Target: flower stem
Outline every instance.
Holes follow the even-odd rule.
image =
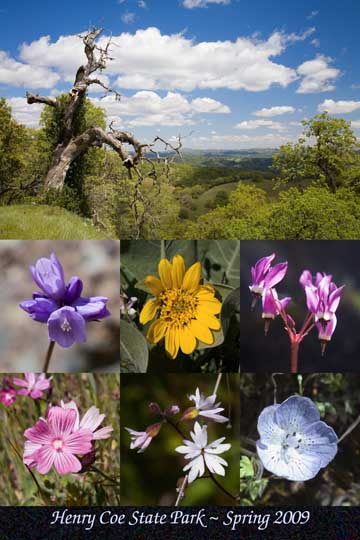
[[[93,465],[92,465],[90,469],[91,472],[95,472],[99,474],[115,485],[120,486],[120,482],[117,481],[117,480],[110,476],[105,473],[100,469]]]
[[[220,490],[230,498],[235,501],[238,501],[238,497],[233,495],[223,486],[218,481],[212,473],[208,470],[209,474],[209,476],[211,479]]]
[[[55,344],[55,341],[50,341],[46,355],[43,369],[43,373],[47,374],[48,372],[49,364],[51,359]]]
[[[298,358],[299,346],[299,342],[295,341],[291,341],[291,373],[297,373],[298,371]]]

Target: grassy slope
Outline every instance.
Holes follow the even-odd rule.
[[[77,239],[98,239],[109,238],[106,234],[97,230],[92,224],[90,220],[84,219],[61,208],[51,206],[11,205],[12,206],[0,207],[0,239],[60,239],[64,240]]]

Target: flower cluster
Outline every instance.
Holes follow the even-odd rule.
[[[308,309],[314,316],[318,331],[318,335],[324,349],[326,342],[330,341],[336,327],[337,319],[335,312],[339,305],[342,291],[345,286],[337,287],[332,280],[332,276],[321,273],[317,273],[314,282],[312,275],[309,270],[304,270],[300,277],[300,283],[304,289],[306,296],[306,300]]]
[[[94,441],[108,438],[113,430],[111,426],[98,429],[105,417],[95,406],[90,407],[81,420],[77,406],[74,401],[65,403],[61,400],[61,406],[52,406],[48,410],[46,419],[40,418],[35,425],[24,432],[26,439],[23,457],[24,463],[29,467],[36,467],[40,474],[47,474],[53,465],[59,474],[78,473],[95,460]]]
[[[196,420],[194,424],[194,430],[190,432],[191,440],[183,438],[183,445],[178,446],[175,451],[184,455],[185,459],[189,460],[188,464],[184,466],[183,471],[188,473],[187,482],[191,483],[197,478],[203,476],[206,471],[224,476],[227,462],[218,455],[230,449],[231,444],[223,444],[225,436],[212,442],[208,442],[208,422],[212,421],[220,423],[228,422],[229,419],[219,413],[224,410],[220,403],[216,403],[216,394],[206,397],[197,388],[194,394],[188,397],[196,405],[185,410],[178,422],[174,424],[171,417],[181,413],[178,405],[171,405],[163,411],[157,403],[151,403],[149,407],[151,411],[161,417],[161,421],[147,427],[145,431],[138,432],[129,428],[125,428],[130,434],[131,440],[130,449],[137,449],[138,454],[144,452],[154,437],[158,435],[163,425],[167,423],[176,429],[177,433],[182,433],[179,426],[180,422]],[[204,425],[200,424],[200,420],[205,421]]]
[[[327,343],[333,335],[337,322],[335,312],[339,305],[343,286],[339,287],[332,281],[332,276],[322,273],[317,273],[314,280],[310,271],[306,269],[302,273],[299,281],[305,292],[308,314],[300,331],[296,331],[295,323],[291,316],[285,311],[291,300],[290,296],[279,300],[278,294],[275,288],[285,276],[288,266],[288,262],[283,262],[272,267],[271,264],[275,257],[275,253],[259,260],[251,270],[252,281],[249,288],[253,296],[253,307],[258,297],[262,297],[262,317],[265,321],[265,334],[267,334],[271,320],[280,315],[283,321],[294,351],[305,336],[316,326],[318,331],[318,335],[321,345],[321,350],[323,355]]]
[[[209,284],[201,285],[201,265],[198,261],[186,270],[183,256],[176,255],[171,263],[166,259],[161,260],[158,267],[160,279],[154,276],[147,276],[145,282],[148,288],[155,297],[147,302],[140,313],[140,323],[144,325],[155,318],[148,331],[147,339],[151,344],[159,343],[163,338],[165,342],[165,349],[171,358],[176,358],[180,349],[185,354],[191,354],[198,346],[200,341],[211,346],[215,340],[215,333],[221,330],[221,324],[218,316],[221,310],[221,303],[215,296],[215,289]]]
[[[51,388],[51,376],[48,380],[45,374],[25,373],[25,380],[14,376],[13,380],[9,377],[5,377],[2,383],[2,388],[0,391],[0,400],[4,405],[9,406],[15,402],[18,395],[28,396],[34,399],[42,398],[44,391]],[[16,390],[14,386],[21,386],[21,390]]]
[[[69,284],[65,283],[63,267],[54,253],[49,258],[41,258],[30,269],[33,279],[42,292],[34,292],[31,300],[25,300],[19,306],[29,314],[33,320],[43,323],[47,323],[49,340],[57,343],[64,348],[70,347],[73,343],[86,341],[85,322],[98,320],[111,315],[106,306],[107,297],[82,297],[83,284],[80,278],[76,276],[71,277]]]
[[[280,477],[295,481],[304,481],[314,478],[318,473],[320,469],[326,467],[336,454],[338,439],[334,430],[321,420],[319,411],[315,404],[308,398],[295,395],[288,398],[282,403],[269,406],[262,411],[258,419],[258,430],[260,438],[257,442],[257,450],[259,458],[267,470]]]

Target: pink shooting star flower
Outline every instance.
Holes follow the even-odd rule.
[[[291,297],[286,297],[281,300],[279,300],[277,292],[275,288],[271,289],[272,290],[267,290],[262,297],[262,304],[263,308],[262,317],[265,322],[265,335],[267,335],[270,325],[271,320],[274,320],[280,313],[285,311],[285,309],[291,300]]]
[[[316,273],[315,284],[313,280],[311,273],[305,269],[300,278],[300,282],[305,291],[308,310],[314,315],[314,319],[319,332],[319,339],[321,342],[322,355],[324,353],[327,342],[331,340],[332,335],[335,329],[337,322],[335,313],[339,305],[344,286],[338,287],[332,280],[332,276],[320,273]]]
[[[146,431],[140,432],[136,431],[126,427],[125,429],[129,432],[131,438],[130,449],[134,449],[138,448],[137,453],[143,453],[150,444],[153,438],[157,436],[162,426],[162,423],[157,423],[147,427]]]
[[[288,265],[287,261],[278,264],[271,268],[271,264],[275,257],[275,254],[262,258],[256,262],[255,266],[251,268],[252,283],[249,287],[250,291],[254,295],[253,306],[257,298],[264,295],[265,292],[278,284],[284,277],[287,271]]]
[[[43,395],[43,391],[49,389],[51,386],[51,377],[47,380],[45,374],[38,375],[34,373],[28,373],[28,372],[24,374],[25,380],[18,378],[14,378],[13,381],[15,385],[23,387],[22,389],[17,391],[18,395],[22,395],[29,396],[35,399],[41,398]]]
[[[92,451],[92,446],[93,432],[89,429],[81,429],[75,430],[76,416],[76,411],[72,409],[65,409],[61,407],[54,406],[48,410],[47,419],[40,418],[34,427],[27,429],[24,433],[26,439],[23,460],[28,467],[36,467],[40,474],[47,474],[53,465],[59,474],[78,473],[82,468],[82,464],[76,455],[84,455]]]

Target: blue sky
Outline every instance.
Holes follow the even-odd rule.
[[[159,134],[169,139],[179,133],[187,137],[185,145],[200,148],[229,148],[274,147],[288,140],[295,140],[301,130],[300,121],[323,110],[351,121],[356,133],[360,135],[360,79],[358,22],[360,18],[360,3],[354,0],[305,0],[299,1],[271,0],[125,0],[44,2],[38,9],[29,10],[29,3],[21,0],[16,2],[0,1],[0,22],[7,30],[0,40],[0,95],[7,97],[17,119],[30,126],[37,127],[41,106],[27,106],[24,96],[27,89],[46,95],[55,95],[68,89],[78,65],[83,61],[81,41],[76,35],[93,25],[104,27],[104,44],[109,34],[113,35],[111,53],[114,59],[103,73],[104,81],[119,91],[123,97],[119,102],[92,87],[90,97],[107,111],[109,120],[115,120],[118,127],[132,130],[142,139],[148,141]]]

